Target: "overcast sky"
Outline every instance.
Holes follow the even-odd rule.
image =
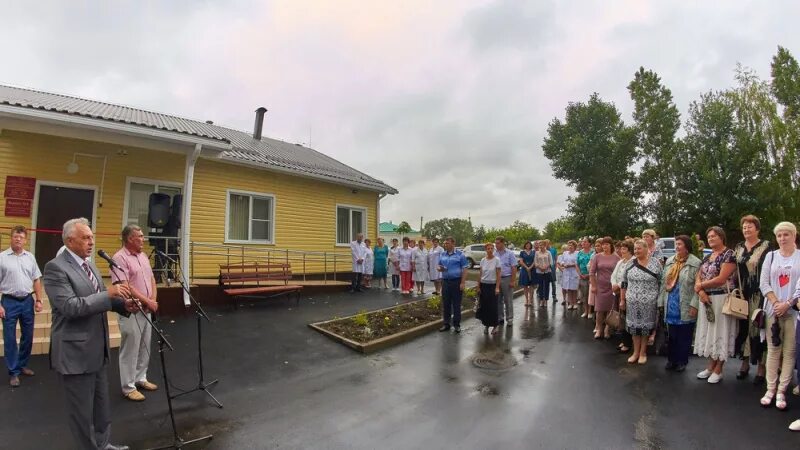
[[[0,32],[0,83],[87,97],[221,124],[246,131],[252,130],[254,109],[266,106],[265,136],[308,145],[396,187],[401,193],[382,200],[381,221],[407,221],[416,229],[421,218],[471,217],[475,225],[502,226],[519,219],[541,227],[564,213],[570,189],[554,178],[540,148],[550,119],[562,116],[569,101],[584,101],[595,91],[619,107],[629,121],[632,108],[626,87],[640,65],[656,71],[672,90],[681,112],[704,91],[732,86],[736,62],[753,68],[764,78],[769,76],[769,60],[781,44],[800,58],[799,1],[594,1],[553,2],[512,0],[475,1],[453,0],[372,1],[329,0],[251,1],[51,1],[24,2],[0,0],[4,20]]]

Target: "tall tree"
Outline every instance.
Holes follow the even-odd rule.
[[[402,236],[411,232],[412,230],[411,226],[406,221],[402,221],[398,226],[396,230],[396,232],[400,234]]]
[[[543,232],[545,238],[555,243],[563,243],[570,239],[575,239],[578,235],[575,230],[573,223],[569,217],[564,216],[549,222],[546,225]]]
[[[455,218],[443,218],[441,219],[433,220],[426,223],[423,227],[422,233],[425,237],[443,239],[451,235],[455,240],[457,245],[462,246],[472,239],[474,231],[470,220]]]
[[[544,154],[549,159],[555,177],[564,180],[576,190],[577,196],[569,198],[569,212],[577,231],[605,234],[615,236],[622,235],[635,226],[639,218],[635,177],[630,168],[637,158],[635,130],[625,125],[616,107],[612,103],[604,102],[595,92],[586,103],[578,102],[567,105],[564,122],[557,118],[550,122],[543,147]]]
[[[516,219],[513,224],[507,227],[501,228],[492,228],[486,232],[486,239],[493,240],[498,236],[502,236],[509,242],[514,244],[515,246],[520,247],[527,241],[531,241],[538,240],[542,238],[541,232],[535,227],[525,222]]]
[[[777,102],[782,108],[784,138],[783,159],[783,170],[789,178],[792,192],[789,199],[786,199],[788,216],[786,220],[800,221],[800,66],[797,61],[787,49],[779,46],[777,54],[772,58],[770,88]]]
[[[642,160],[638,190],[644,194],[643,205],[643,212],[646,218],[654,221],[659,232],[665,236],[673,236],[679,223],[678,210],[675,193],[675,179],[677,175],[673,168],[676,152],[675,143],[680,124],[680,114],[673,100],[671,91],[662,84],[659,76],[654,72],[640,67],[627,87],[634,104],[633,117],[637,143]]]

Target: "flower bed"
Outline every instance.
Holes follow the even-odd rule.
[[[352,316],[310,324],[309,326],[331,338],[363,353],[368,353],[415,338],[441,326],[443,322],[441,316],[441,297],[433,296],[427,299],[411,302],[370,312],[364,311]],[[475,289],[466,289],[462,301],[462,318],[467,318],[473,316],[473,309],[477,295]]]

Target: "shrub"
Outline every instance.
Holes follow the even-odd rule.
[[[356,326],[365,327],[369,324],[366,310],[362,310],[351,319]]]

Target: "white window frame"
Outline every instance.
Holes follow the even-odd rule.
[[[163,186],[175,188],[180,188],[182,195],[185,191],[184,184],[180,182],[176,182],[136,177],[126,177],[126,182],[123,207],[122,222],[121,229],[128,225],[129,204],[130,188],[132,183],[147,184],[156,186],[155,192],[159,192],[158,187]],[[149,224],[138,224],[145,232],[150,230]]]
[[[352,211],[355,210],[362,212],[362,226],[364,238],[368,238],[368,229],[367,225],[368,221],[367,217],[368,208],[360,205],[340,204],[336,204],[334,212],[335,226],[335,233],[334,238],[336,247],[349,247],[351,242],[343,243],[338,243],[338,236],[339,232],[338,225],[338,212],[339,208],[346,208],[350,210],[350,227],[351,225],[350,235],[352,235]]]
[[[276,199],[275,194],[269,193],[257,192],[232,189],[226,189],[226,196],[224,242],[225,244],[252,244],[275,245]],[[255,240],[251,239],[247,240],[228,239],[229,234],[230,218],[229,214],[230,206],[230,198],[231,194],[245,196],[249,196],[250,200],[249,205],[249,215],[248,222],[249,224],[248,235],[252,237],[252,217],[253,197],[265,199],[270,199],[270,204],[271,208],[270,214],[272,218],[269,229],[272,240]]]

